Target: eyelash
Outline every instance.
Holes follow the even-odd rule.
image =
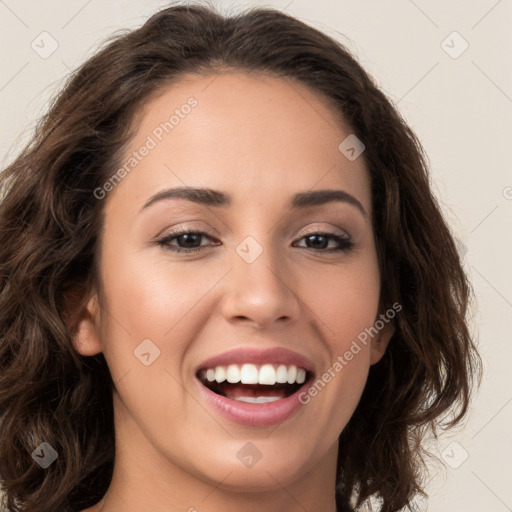
[[[191,234],[200,235],[212,239],[207,232],[196,230],[191,230],[187,228],[179,228],[165,236],[156,240],[156,244],[160,245],[166,250],[177,253],[194,253],[204,249],[204,245],[196,248],[175,248],[169,244],[170,241],[183,235]],[[350,236],[341,235],[325,232],[316,232],[306,233],[301,239],[316,235],[316,236],[329,237],[338,243],[340,247],[333,249],[318,249],[303,247],[301,248],[310,249],[316,252],[330,253],[343,252],[348,252],[353,248],[354,244]]]

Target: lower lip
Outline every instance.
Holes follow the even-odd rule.
[[[299,395],[305,388],[307,382],[298,390],[290,396],[276,401],[259,404],[250,403],[233,400],[213,392],[205,386],[196,378],[196,381],[203,395],[211,406],[222,415],[231,421],[244,426],[257,427],[265,427],[281,423],[296,413],[303,405],[299,400]]]

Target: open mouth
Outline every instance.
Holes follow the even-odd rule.
[[[219,366],[214,368],[200,369],[197,373],[197,377],[204,386],[214,393],[230,399],[242,402],[260,404],[277,401],[292,395],[304,386],[312,377],[312,373],[302,368],[298,368],[294,365],[274,365],[266,364],[261,366],[250,364],[231,365],[227,367]]]

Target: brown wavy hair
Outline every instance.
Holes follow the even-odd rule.
[[[175,5],[152,15],[140,28],[112,36],[91,58],[74,71],[37,125],[32,139],[0,176],[0,482],[5,493],[3,506],[10,512],[58,512],[89,507],[101,500],[111,481],[115,450],[111,377],[103,354],[84,358],[74,349],[67,314],[85,304],[93,285],[100,289],[98,259],[105,201],[99,201],[93,193],[119,168],[124,150],[134,132],[134,121],[145,103],[188,73],[221,73],[228,69],[259,72],[300,82],[328,101],[366,147],[362,155],[371,178],[374,230],[381,276],[381,303],[385,307],[397,302],[404,308],[395,318],[396,330],[382,360],[370,368],[369,377],[358,407],[339,439],[336,498],[338,511],[354,510],[372,496],[380,500],[382,512],[393,512],[410,506],[415,495],[423,492],[424,435],[459,424],[467,415],[474,384],[481,381],[481,361],[467,325],[473,296],[454,238],[430,189],[427,158],[420,142],[393,105],[343,44],[285,13],[269,8],[254,8],[228,16],[206,5]],[[56,450],[58,459],[43,470],[31,454],[44,441]]]

